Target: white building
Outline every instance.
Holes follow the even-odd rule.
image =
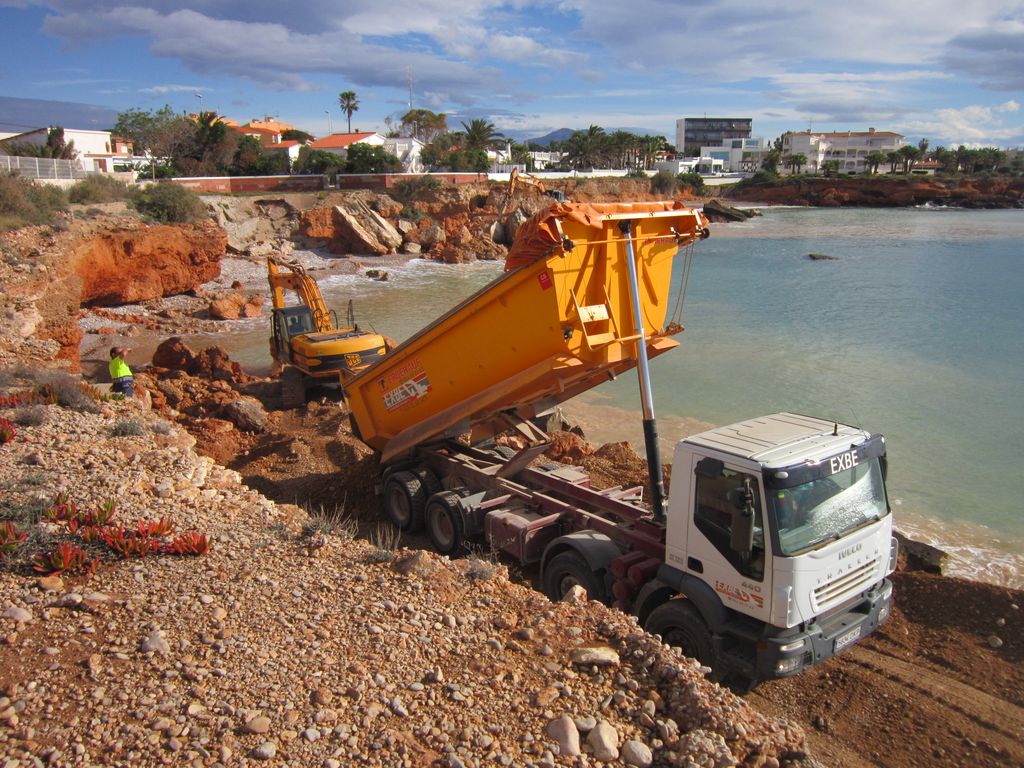
[[[807,156],[806,170],[816,172],[820,170],[824,162],[831,160],[839,160],[839,171],[845,173],[859,173],[866,170],[866,157],[873,152],[886,153],[899,150],[903,143],[904,136],[895,132],[877,131],[872,128],[865,132],[824,132],[814,133],[807,131],[784,134],[783,140],[782,156],[800,154]]]
[[[425,143],[413,137],[386,137],[382,146],[388,152],[398,157],[407,173],[422,173],[425,169],[421,157],[422,150],[426,146]]]
[[[707,146],[702,146],[700,152],[701,165],[713,166],[713,163],[705,163],[709,160],[721,161],[721,171],[706,171],[710,172],[745,172],[752,173],[758,170],[764,157],[770,150],[761,136],[756,138],[741,138],[725,139],[719,145]]]
[[[108,131],[103,131],[63,128],[65,144],[72,144],[76,154],[76,160],[83,170],[93,172],[113,172],[115,164],[131,164],[133,156],[133,148],[131,142],[115,137]],[[5,140],[12,143],[45,146],[49,133],[49,128],[41,128],[11,136]]]

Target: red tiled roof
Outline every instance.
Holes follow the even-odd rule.
[[[309,146],[315,149],[329,149],[346,148],[351,145],[374,135],[374,132],[364,132],[360,133],[333,134],[311,143]]]
[[[261,146],[265,149],[286,149],[301,144],[301,142],[294,140],[285,140],[275,143],[265,140],[261,142]]]

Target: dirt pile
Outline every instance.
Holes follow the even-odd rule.
[[[853,206],[884,207],[903,207],[927,204],[969,208],[1024,208],[1024,180],[1008,178],[990,178],[947,180],[921,177],[901,178],[841,178],[797,177],[762,183],[743,183],[732,188],[727,196],[733,200],[779,205],[798,205],[828,207]]]

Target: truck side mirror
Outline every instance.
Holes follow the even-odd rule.
[[[724,470],[724,462],[718,459],[707,457],[700,460],[695,467],[695,473],[699,476],[714,478],[720,477]]]
[[[744,487],[736,489],[737,502],[735,511],[732,516],[730,547],[744,558],[749,556],[753,549],[754,517],[754,494],[750,478],[744,478]]]

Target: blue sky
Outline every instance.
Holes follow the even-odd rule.
[[[355,0],[306,0],[296,3],[262,0],[147,0],[145,7],[126,0],[0,0],[0,96],[81,102],[122,110],[129,108],[196,110],[199,105],[240,121],[271,114],[316,134],[346,129],[337,101],[339,91],[355,90],[362,106],[353,117],[353,129],[384,130],[386,116],[399,117],[408,107],[407,75],[412,77],[413,105],[448,113],[450,127],[479,116],[516,135],[539,136],[557,128],[618,127],[649,129],[674,140],[676,118],[700,115],[753,117],[755,134],[771,139],[786,130],[893,130],[937,144],[1024,146],[1024,0],[923,0],[913,3],[872,0],[838,4],[792,0]],[[0,108],[0,121],[18,121]]]

